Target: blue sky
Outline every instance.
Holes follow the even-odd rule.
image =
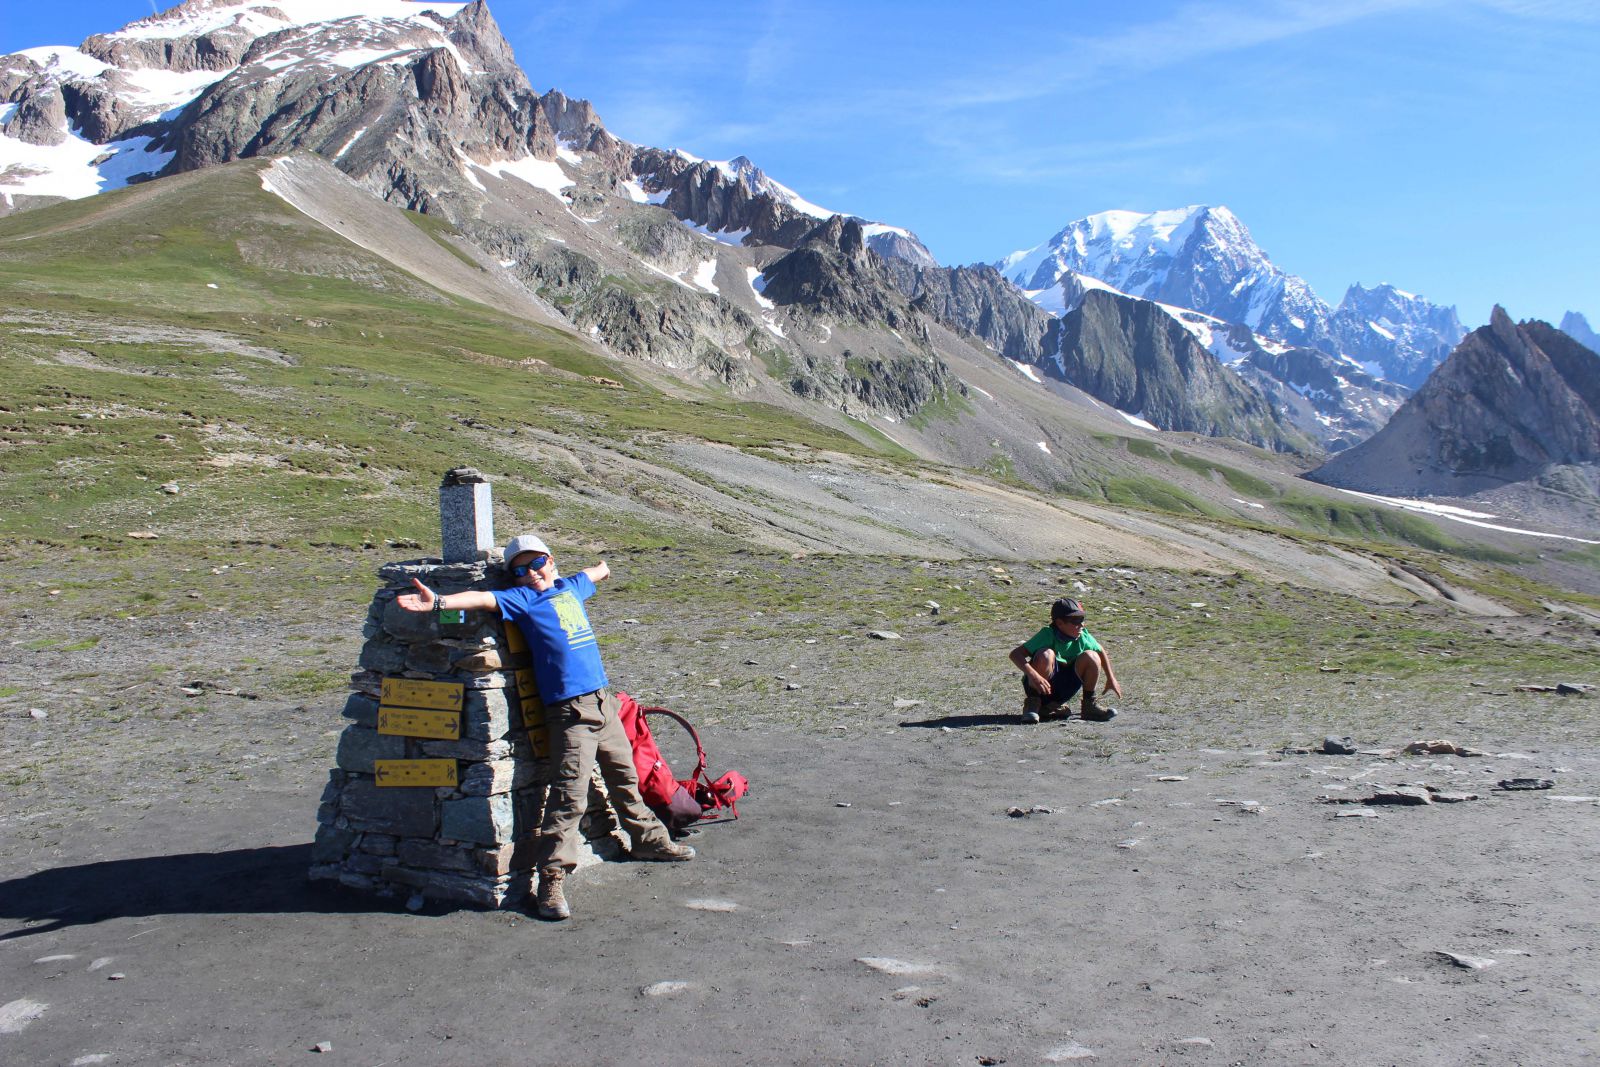
[[[1351,282],[1387,282],[1458,308],[1468,325],[1482,324],[1497,301],[1516,317],[1557,320],[1570,308],[1600,323],[1600,7],[1589,0],[1261,0],[1197,3],[1021,2],[985,7],[954,2],[795,2],[677,5],[610,0],[563,3],[489,2],[534,87],[590,99],[614,134],[721,160],[742,154],[816,204],[912,228],[945,264],[984,261],[1042,242],[1074,218],[1113,207],[1146,211],[1204,202],[1230,206],[1282,269],[1302,275],[1332,304]],[[0,53],[39,44],[71,43],[151,13],[150,0],[87,0],[53,5],[1,0]]]

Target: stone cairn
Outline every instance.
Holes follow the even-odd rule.
[[[440,594],[508,588],[510,581],[494,539],[491,486],[476,470],[460,467],[446,474],[440,489],[443,558],[385,564],[364,625],[365,642],[343,715],[351,721],[339,737],[336,761],[319,806],[310,877],[381,895],[407,894],[413,907],[425,898],[488,907],[515,904],[531,892],[534,839],[542,816],[550,767],[541,705],[521,634],[491,612],[411,613],[395,602],[415,577]],[[622,856],[625,839],[596,773],[583,826],[588,863]]]

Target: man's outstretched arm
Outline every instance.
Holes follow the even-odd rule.
[[[413,583],[417,591],[400,595],[396,600],[404,610],[415,612],[431,612],[437,608],[441,610],[480,610],[489,611],[498,610],[498,603],[493,593],[486,591],[471,590],[442,596],[427,587],[414,577]]]

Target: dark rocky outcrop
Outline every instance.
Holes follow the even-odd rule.
[[[1308,451],[1314,447],[1305,437],[1286,424],[1265,398],[1209,354],[1186,328],[1154,303],[1099,290],[1086,293],[1079,307],[1061,318],[1060,349],[1049,365],[1068,382],[1124,412],[1135,414],[1163,429],[1233,437],[1278,451]]]
[[[156,69],[183,72],[204,70],[229,71],[237,65],[256,39],[255,34],[236,24],[200,34],[184,34],[173,37],[94,35],[85,40],[80,47],[83,52],[112,66],[124,69]],[[199,11],[208,5],[203,0],[189,0],[168,12],[132,23],[128,29],[166,24],[191,9]]]
[[[882,259],[866,247],[863,229],[857,221],[835,216],[814,227],[795,249],[766,268],[764,295],[777,305],[802,305],[815,314],[848,319],[866,326],[879,325],[908,334],[917,342],[927,345],[927,327],[892,281]]]
[[[1341,354],[1380,370],[1384,378],[1415,390],[1466,334],[1454,307],[1440,306],[1386,284],[1369,289],[1358,284],[1350,286],[1332,318],[1333,343]]]
[[[1248,328],[1235,325],[1226,332],[1228,348],[1244,354],[1227,365],[1269,398],[1288,421],[1329,451],[1338,452],[1366,439],[1383,426],[1410,394],[1410,389],[1372,376],[1349,361],[1311,348],[1264,345]]]
[[[59,145],[67,141],[67,110],[61,92],[53,87],[29,91],[25,90],[15,110],[0,129],[6,135],[30,144],[45,146]]]
[[[1307,477],[1326,484],[1390,495],[1466,495],[1547,476],[1556,468],[1600,464],[1600,358],[1561,332],[1541,322],[1515,323],[1497,306],[1488,325],[1470,334],[1382,430],[1364,443],[1337,456]]]
[[[1009,359],[1031,364],[1039,363],[1045,354],[1059,348],[1059,321],[1030,301],[990,266],[920,267],[904,259],[885,261],[885,269],[902,293],[910,297],[913,306],[946,325],[973,336]]]

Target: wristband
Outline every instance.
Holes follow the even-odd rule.
[[[442,604],[443,596],[435,592],[435,600],[433,608],[433,613],[436,615],[440,613],[444,610]]]

